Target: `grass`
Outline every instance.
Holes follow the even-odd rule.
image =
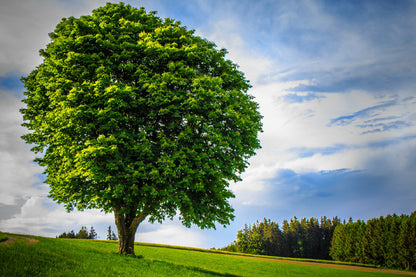
[[[321,263],[327,264],[346,265],[365,267],[372,268],[377,268],[376,265],[356,263],[346,262],[331,260],[324,260],[305,258],[301,258],[281,257],[261,255],[251,254],[245,253],[233,252],[218,250],[196,248],[192,247],[187,247],[161,244],[147,243],[137,242],[134,244],[138,245],[158,247],[169,248],[194,251],[208,253],[222,254],[235,256],[242,257],[240,256],[249,257],[264,258],[272,260],[278,260],[283,261],[281,260],[293,261]]]
[[[167,247],[145,244],[139,244],[135,246],[135,253],[144,257],[142,258],[117,255],[117,243],[102,241],[66,239],[58,239],[35,237],[40,242],[33,244],[25,244],[25,238],[29,236],[6,234],[17,238],[17,242],[7,245],[0,245],[0,276],[284,276],[331,276],[350,277],[361,276],[367,277],[403,276],[399,274],[356,271],[300,265],[287,264],[268,261],[249,259],[242,257],[217,254],[210,250],[190,249],[178,249],[178,247]]]
[[[7,234],[0,232],[0,242],[7,240]]]

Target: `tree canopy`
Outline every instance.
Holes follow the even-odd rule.
[[[187,226],[194,224],[202,228],[215,228],[215,221],[226,226],[233,218],[233,209],[227,200],[235,195],[229,190],[229,181],[240,181],[240,175],[248,165],[247,160],[260,146],[257,136],[262,127],[257,104],[248,92],[250,85],[235,64],[225,58],[226,50],[216,48],[215,44],[197,36],[177,21],[157,17],[155,12],[149,12],[123,4],[108,4],[85,16],[64,18],[49,35],[52,41],[39,52],[44,61],[26,77],[22,79],[26,89],[24,102],[27,106],[21,110],[29,133],[22,137],[25,141],[34,145],[32,151],[42,154],[35,160],[45,168],[46,183],[50,185],[50,197],[65,206],[67,210],[97,208],[107,212],[114,212],[120,240],[129,234],[130,246],[139,223],[147,217],[152,222],[172,218],[179,212],[182,223]]]

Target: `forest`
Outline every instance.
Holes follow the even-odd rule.
[[[99,237],[98,236],[93,226],[92,225],[90,231],[84,226],[82,226],[80,230],[76,233],[72,230],[68,232],[65,232],[55,237],[57,238],[61,238],[80,239],[96,239]],[[111,226],[108,226],[107,233],[107,240],[118,240],[118,238],[114,232],[113,230],[112,232]]]
[[[252,225],[246,225],[243,230],[238,231],[237,236],[237,240],[233,242],[229,245],[221,249],[227,251],[286,257],[303,258],[330,259],[329,252],[332,237],[336,226],[342,223],[338,217],[331,219],[322,216],[320,220],[313,218],[308,219],[304,218],[299,221],[295,216],[291,221],[284,220],[280,229],[278,223],[274,222],[269,219],[265,219],[261,222],[257,222]]]
[[[346,222],[335,216],[332,220],[326,217],[305,219],[298,220],[295,216],[290,221],[284,220],[281,227],[269,219],[265,219],[252,225],[246,225],[243,230],[238,231],[236,241],[221,249],[227,251],[276,256],[300,258],[324,259],[375,265],[388,268],[412,270],[416,269],[416,211],[409,215],[388,215],[384,217],[370,219],[366,221],[360,220],[354,222],[351,218]]]
[[[370,219],[366,222],[361,220],[354,222],[350,220],[345,224],[341,224],[336,227],[333,235],[330,256],[335,260],[360,263],[373,264],[384,267],[411,270],[416,269],[416,211],[409,215],[403,215],[399,216],[394,214],[383,217]]]

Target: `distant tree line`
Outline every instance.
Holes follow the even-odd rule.
[[[69,232],[68,233],[64,232],[58,236],[56,237],[58,238],[77,239],[95,239],[97,238],[97,234],[95,231],[94,227],[92,225],[90,230],[88,233],[87,227],[83,226],[82,225],[81,230],[80,230],[75,234],[74,230],[72,230]]]
[[[257,222],[250,226],[246,224],[243,230],[238,231],[237,240],[220,250],[266,255],[277,256],[303,258],[330,259],[329,252],[332,238],[335,228],[341,222],[338,217],[331,219],[322,216],[320,220],[313,218],[308,219],[304,218],[299,221],[295,216],[291,221],[284,220],[281,229],[276,222],[266,219],[261,222]]]
[[[75,233],[72,229],[71,231],[67,233],[65,232],[56,237],[59,238],[67,238],[86,239],[95,239],[97,238],[97,234],[92,225],[91,228],[89,232],[85,226],[82,226],[80,230],[75,234]]]
[[[390,268],[413,270],[416,268],[416,211],[409,215],[403,215],[399,216],[394,214],[383,217],[371,219],[366,222],[359,220],[354,223],[351,219],[345,224],[341,224],[336,227],[334,232],[330,254],[333,259],[342,261],[372,264]]]
[[[80,230],[76,233],[72,230],[69,232],[65,232],[56,237],[59,238],[65,238],[84,239],[96,239],[98,236],[93,226],[92,225],[90,231],[84,226],[82,226]],[[109,227],[108,225],[107,234],[107,240],[118,240],[118,238],[112,230],[110,225]]]
[[[322,216],[319,220],[313,218],[299,220],[295,217],[289,221],[284,220],[281,227],[269,219],[265,219],[252,225],[246,225],[243,230],[238,231],[236,241],[221,249],[227,251],[276,256],[288,257],[322,259],[332,259],[340,261],[369,264],[390,268],[412,270],[416,270],[416,211],[409,215],[388,215],[384,217],[370,219],[366,221],[358,220],[354,223],[351,218],[346,222],[342,222],[336,216],[332,220]]]

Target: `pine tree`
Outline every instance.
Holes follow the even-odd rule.
[[[334,231],[337,225],[341,222],[339,218],[335,216],[332,220],[325,217],[321,217],[320,229],[321,229],[320,251],[319,258],[322,259],[329,259],[331,258],[330,253],[331,242],[333,237]]]
[[[105,239],[110,240],[118,240],[118,238],[114,232],[113,230],[112,232],[111,225],[109,225],[107,231],[107,238]]]
[[[93,227],[92,225],[90,231],[88,235],[88,239],[95,239],[97,238],[97,234],[94,228]]]
[[[291,246],[292,237],[291,239],[290,229],[290,226],[287,220],[283,220],[282,225],[283,244],[282,249],[282,256],[289,257],[293,256],[292,255]]]
[[[67,238],[76,238],[76,236],[74,230],[72,230],[68,233],[67,234]]]
[[[107,234],[107,238],[105,239],[109,240],[112,240],[112,234],[111,225],[109,225],[108,228]]]
[[[409,270],[414,270],[416,267],[416,212],[414,212],[410,215],[409,220],[409,241],[410,257]]]
[[[338,225],[337,225],[334,231],[331,245],[330,250],[330,255],[334,260],[345,261],[346,257],[345,252],[346,224],[340,224]]]
[[[79,239],[88,239],[88,232],[86,227],[84,226],[83,225],[77,234],[76,233],[76,238]]]
[[[115,231],[112,231],[111,238],[111,240],[118,240],[118,238],[114,232]]]
[[[57,237],[60,238],[68,238],[68,236],[66,232],[65,232],[61,234]]]
[[[264,227],[263,233],[264,239],[264,246],[265,254],[268,255],[277,256],[281,256],[283,240],[282,233],[279,228],[278,224],[274,222],[269,219],[269,220],[264,219],[263,223],[262,223]]]

